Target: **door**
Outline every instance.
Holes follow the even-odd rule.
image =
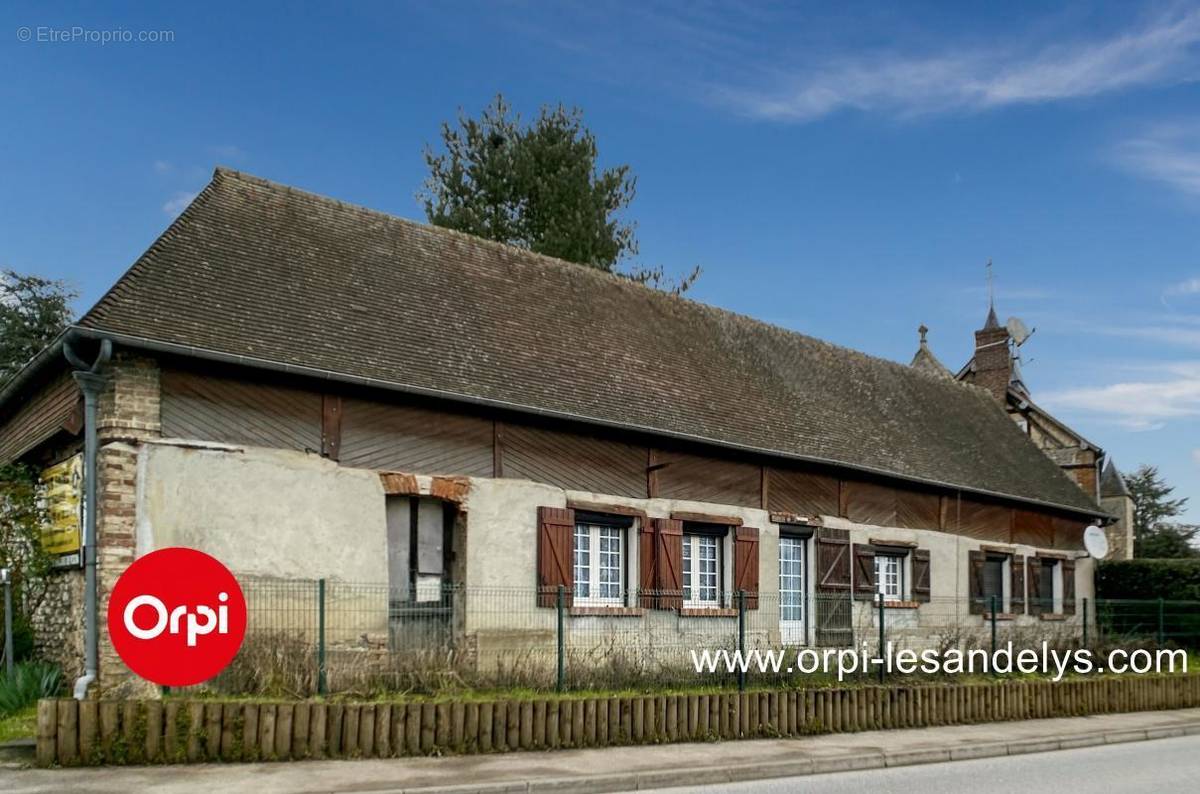
[[[806,539],[784,535],[780,537],[779,567],[780,573],[780,629],[782,641],[786,644],[803,644],[807,643],[806,622]]]

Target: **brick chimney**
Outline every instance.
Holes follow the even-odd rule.
[[[971,367],[973,376],[971,382],[988,390],[999,400],[1005,400],[1013,372],[1013,363],[1009,343],[1010,336],[1007,328],[999,323],[993,306],[989,308],[989,313],[983,328],[975,332],[975,351]]]

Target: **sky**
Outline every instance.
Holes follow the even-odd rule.
[[[1027,4],[954,3],[614,3],[590,2],[255,4],[3,4],[0,14],[0,266],[65,280],[77,288],[82,312],[134,261],[222,165],[417,220],[424,216],[416,195],[427,172],[422,151],[460,111],[476,115],[499,91],[527,118],[547,103],[578,106],[598,138],[602,166],[628,164],[637,176],[637,196],[626,216],[637,223],[641,263],[680,273],[703,267],[690,297],[885,358],[907,362],[917,348],[917,325],[927,324],[933,351],[955,371],[967,361],[987,310],[986,262],[993,261],[996,312],[1037,329],[1022,349],[1024,374],[1035,400],[1110,453],[1123,470],[1153,463],[1191,504],[1186,519],[1200,524],[1200,3]]]

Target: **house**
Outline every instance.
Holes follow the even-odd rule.
[[[857,621],[869,622],[877,592],[912,631],[931,631],[951,617],[982,627],[989,608],[1013,625],[1079,621],[1079,600],[1093,595],[1093,561],[1083,553],[1082,531],[1107,513],[1010,420],[992,393],[629,282],[619,277],[442,229],[422,225],[221,168],[208,185],[95,306],[0,393],[0,456],[49,466],[81,454],[79,390],[70,369],[93,362],[104,383],[96,408],[99,612],[117,576],[138,554],[180,544],[212,553],[240,576],[387,584],[395,601],[431,600],[448,581],[468,588],[453,617],[455,632],[482,660],[491,646],[551,638],[561,591],[571,625],[661,637],[729,636],[736,628],[735,593],[744,592],[761,642],[847,644]],[[58,575],[39,621],[44,647],[59,652],[68,671],[78,670],[84,577],[69,564]],[[118,685],[126,674],[102,637],[99,664],[102,686]],[[362,636],[385,633],[390,609],[382,604]],[[505,603],[469,588],[504,590]]]
[[[975,349],[972,357],[956,374],[952,374],[929,349],[926,336],[928,329],[921,325],[919,347],[911,363],[912,367],[935,376],[954,379],[984,388],[997,399],[1017,426],[1090,497],[1100,502],[1115,519],[1105,526],[1110,548],[1109,559],[1131,559],[1133,555],[1132,499],[1111,456],[1107,456],[1101,447],[1089,440],[1034,402],[1021,372],[1018,348],[1020,340],[1014,338],[1008,324],[1000,324],[993,303],[989,302],[988,313],[982,327],[975,332]]]

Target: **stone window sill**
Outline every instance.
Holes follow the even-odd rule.
[[[920,607],[920,602],[912,601],[898,601],[891,600],[883,602],[885,609],[904,609],[915,610]]]
[[[725,608],[682,608],[678,611],[681,617],[720,618],[737,617],[739,612],[735,609]]]
[[[1039,615],[1041,620],[1046,621],[1064,621],[1067,619],[1067,615],[1063,613],[1043,613]]]
[[[1016,613],[996,613],[996,621],[1013,621],[1018,617]],[[990,622],[992,616],[990,612],[985,612],[982,616],[982,618],[985,623]]]
[[[598,617],[640,617],[644,615],[643,608],[627,607],[583,606],[569,608],[569,615],[575,617],[593,616]]]

